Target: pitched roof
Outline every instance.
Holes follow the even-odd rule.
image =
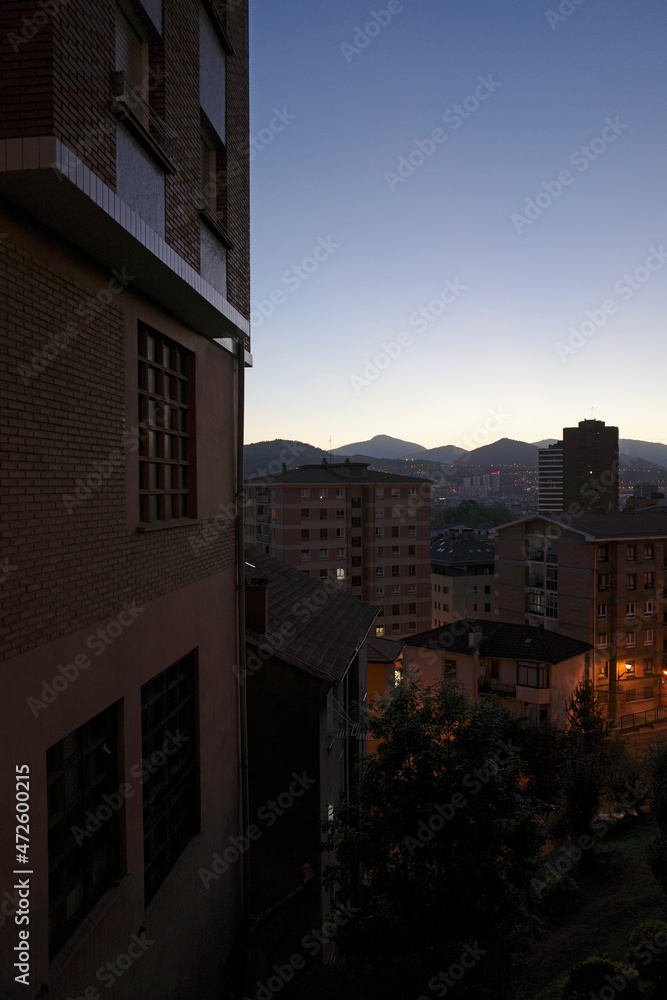
[[[295,485],[300,484],[323,485],[332,484],[340,486],[341,483],[408,483],[431,484],[431,480],[423,477],[387,473],[371,470],[367,463],[354,463],[349,461],[341,463],[330,463],[325,461],[317,465],[304,465],[296,469],[287,470],[271,476],[271,484]],[[248,485],[252,485],[254,477],[248,477],[246,481]],[[258,477],[263,483],[264,478]]]
[[[246,641],[251,645],[271,649],[275,656],[323,679],[338,682],[343,678],[380,610],[342,591],[327,581],[314,580],[306,573],[251,549],[246,549],[246,574],[268,580],[268,628],[264,634],[246,628]]]
[[[395,663],[401,655],[405,646],[405,642],[379,637],[373,637],[369,636],[367,642],[367,658],[368,662],[378,663],[382,662],[387,663]]]
[[[431,543],[430,556],[431,562],[441,565],[464,565],[487,564],[494,562],[494,554],[495,548],[494,543],[482,540],[477,537],[465,536],[457,538],[443,537],[433,539]]]
[[[633,511],[609,512],[587,512],[576,515],[571,515],[565,512],[561,514],[534,514],[491,529],[494,536],[506,529],[538,518],[583,535],[590,541],[641,538],[654,538],[667,537],[667,507],[658,506]]]
[[[486,658],[513,659],[555,664],[590,651],[594,647],[590,644],[537,626],[472,619],[466,619],[408,637],[405,641],[407,645],[459,653],[472,653],[472,648],[469,643],[469,635],[475,626],[481,630],[482,638],[478,646],[480,655]]]

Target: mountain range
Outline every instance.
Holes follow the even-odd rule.
[[[367,441],[357,442],[334,449],[330,452],[302,442],[279,439],[245,445],[243,449],[246,475],[261,475],[279,472],[283,462],[290,469],[306,464],[319,464],[325,459],[348,458],[376,465],[381,462],[387,471],[396,472],[401,469],[401,463],[409,462],[410,469],[403,467],[404,472],[422,472],[426,474],[439,468],[441,463],[450,464],[463,470],[483,466],[505,467],[514,465],[530,468],[538,468],[538,448],[553,443],[554,439],[530,443],[504,438],[468,452],[451,444],[429,449],[418,444],[384,435],[379,435]],[[621,469],[640,474],[662,476],[667,470],[667,444],[629,439],[620,439]]]

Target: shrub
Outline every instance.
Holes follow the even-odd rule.
[[[629,949],[627,955],[627,960],[639,969],[641,977],[649,980],[657,985],[661,985],[667,982],[667,922],[653,919],[640,923],[632,932],[629,939]]]
[[[540,902],[553,916],[561,916],[570,912],[574,907],[579,891],[579,887],[576,881],[566,874],[551,874],[547,880],[540,894]]]
[[[603,955],[590,957],[573,968],[563,988],[562,1000],[592,1000],[600,996],[602,990],[606,998],[614,990],[613,996],[622,991],[623,1000],[638,1000],[641,996],[638,983],[639,975],[634,967],[611,961],[608,957]]]

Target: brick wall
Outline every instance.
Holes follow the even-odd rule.
[[[206,518],[197,524],[140,533],[128,529],[126,498],[126,464],[137,459],[124,444],[124,432],[136,421],[135,413],[126,414],[125,360],[126,348],[121,293],[108,303],[96,300],[90,286],[86,288],[56,266],[37,259],[6,240],[0,245],[0,331],[5,365],[0,373],[3,443],[0,459],[0,495],[4,510],[0,566],[2,577],[4,635],[0,651],[5,659],[117,614],[126,600],[142,603],[235,565],[234,520]],[[196,337],[198,348],[208,353],[203,368],[219,381],[222,367],[232,363],[217,346]],[[210,460],[215,438],[198,441],[198,455],[202,468]],[[77,497],[78,482],[93,485],[83,502],[73,504],[67,497]],[[110,297],[105,280],[100,277],[101,298]],[[229,504],[234,486],[229,482],[229,495],[219,499]],[[103,464],[112,457],[118,463],[114,468]]]

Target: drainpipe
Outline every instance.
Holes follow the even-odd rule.
[[[245,568],[244,545],[244,452],[245,340],[243,335],[237,341],[237,434],[236,451],[237,473],[235,503],[238,591],[238,658],[240,685],[239,700],[239,722],[241,806],[242,830],[244,834],[249,825],[249,798],[246,665],[245,622]],[[249,928],[249,899],[250,877],[248,854],[244,854],[241,863],[242,875],[241,924],[242,969],[244,982],[246,978]]]

